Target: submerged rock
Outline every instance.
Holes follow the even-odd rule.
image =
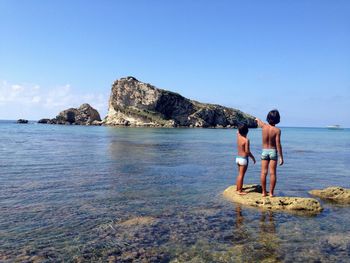
[[[16,121],[18,122],[16,123],[21,124],[28,124],[28,120],[22,119],[20,119]]]
[[[208,104],[202,103],[188,99],[176,93],[154,87],[150,84],[142,82],[133,77],[126,77],[115,81],[112,86],[111,96],[109,102],[109,109],[108,114],[105,120],[105,125],[141,126],[164,127],[175,127],[179,126],[190,127],[237,127],[238,123],[245,122],[250,127],[257,127],[254,117],[235,109],[212,104]]]
[[[308,214],[317,214],[323,210],[320,204],[317,200],[312,198],[292,197],[262,197],[262,189],[260,185],[244,185],[243,190],[248,193],[245,195],[239,195],[236,191],[236,186],[234,185],[227,188],[223,193],[224,197],[231,201],[241,204],[271,210],[285,210],[297,212],[302,212]]]
[[[127,226],[144,225],[149,225],[153,224],[156,220],[155,218],[148,216],[139,216],[127,220],[120,223],[123,226]]]
[[[38,123],[47,124],[64,124],[87,125],[101,125],[102,123],[100,116],[97,110],[90,106],[89,104],[85,103],[86,104],[82,104],[79,108],[70,108],[59,113],[59,114],[56,118],[50,119],[42,119],[38,121]]]
[[[338,187],[332,186],[334,187],[330,187],[320,190],[313,190],[309,191],[310,194],[316,196],[320,198],[330,200],[339,203],[346,204],[350,204],[350,189],[342,188],[343,187]]]

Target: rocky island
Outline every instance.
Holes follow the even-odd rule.
[[[320,204],[317,200],[313,198],[291,197],[261,197],[262,189],[260,185],[243,185],[243,190],[248,193],[245,195],[239,195],[236,191],[236,186],[234,185],[227,188],[223,193],[224,197],[229,200],[237,203],[254,207],[258,207],[263,209],[272,210],[283,210],[311,215],[320,213],[323,210]]]
[[[28,124],[28,120],[24,119],[18,119],[16,123],[21,124]]]
[[[49,119],[42,119],[38,121],[38,123],[45,124],[64,124],[87,125],[100,125],[102,124],[100,116],[97,110],[90,106],[89,104],[85,103],[86,104],[82,104],[79,108],[70,108],[63,111],[59,113],[56,117],[57,118]]]
[[[115,81],[112,86],[111,95],[109,101],[109,107],[108,114],[104,121],[104,125],[140,126],[163,127],[237,127],[238,123],[245,122],[250,127],[257,127],[254,117],[235,109],[218,105],[202,103],[188,99],[176,93],[158,88],[150,84],[142,82],[133,77],[126,77]]]
[[[251,128],[257,127],[254,117],[239,110],[218,105],[198,102],[184,97],[177,93],[157,88],[150,84],[142,82],[133,77],[126,77],[115,81],[112,86],[109,102],[108,114],[102,122],[98,112],[88,104],[85,103],[78,108],[70,108],[61,112],[54,119],[41,119],[37,123],[50,124],[98,125],[114,126],[153,127],[179,127],[226,128],[235,128],[241,123],[245,123]]]

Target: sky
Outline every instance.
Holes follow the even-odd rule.
[[[335,124],[350,128],[350,1],[346,0],[220,0],[216,1],[208,0],[114,0],[84,1],[0,0],[0,119],[28,119],[53,118],[62,110],[87,102],[97,109],[103,118],[107,113],[112,82],[122,77],[133,76],[142,81],[180,94],[191,99],[236,108],[263,119],[270,109],[277,108],[281,115],[281,126],[320,127]]]

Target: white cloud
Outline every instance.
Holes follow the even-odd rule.
[[[109,94],[105,93],[89,93],[83,94],[75,90],[68,84],[54,87],[44,88],[36,84],[27,84],[9,83],[6,81],[0,81],[0,119],[15,119],[19,118],[36,119],[47,117],[51,118],[56,116],[62,110],[73,107],[77,107],[84,103],[88,103],[99,111],[102,118],[106,115]]]
[[[39,96],[35,96],[32,98],[32,102],[35,103],[39,103],[41,101],[41,97]]]

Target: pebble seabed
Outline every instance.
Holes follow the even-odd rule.
[[[350,259],[350,233],[337,233],[322,235],[322,224],[315,228],[314,217],[295,217],[291,215],[269,211],[257,211],[236,205],[184,209],[180,207],[178,211],[164,213],[158,216],[136,216],[126,215],[118,220],[114,220],[95,226],[87,226],[86,231],[78,233],[73,232],[50,237],[47,228],[37,232],[38,240],[27,240],[24,244],[19,243],[17,247],[10,247],[7,243],[1,245],[0,256],[0,262],[55,262],[59,261],[80,262],[196,262],[327,262],[331,261],[346,262],[341,260]],[[90,209],[90,216],[97,215],[98,211],[84,206],[83,210]],[[66,238],[70,233],[71,239]]]

